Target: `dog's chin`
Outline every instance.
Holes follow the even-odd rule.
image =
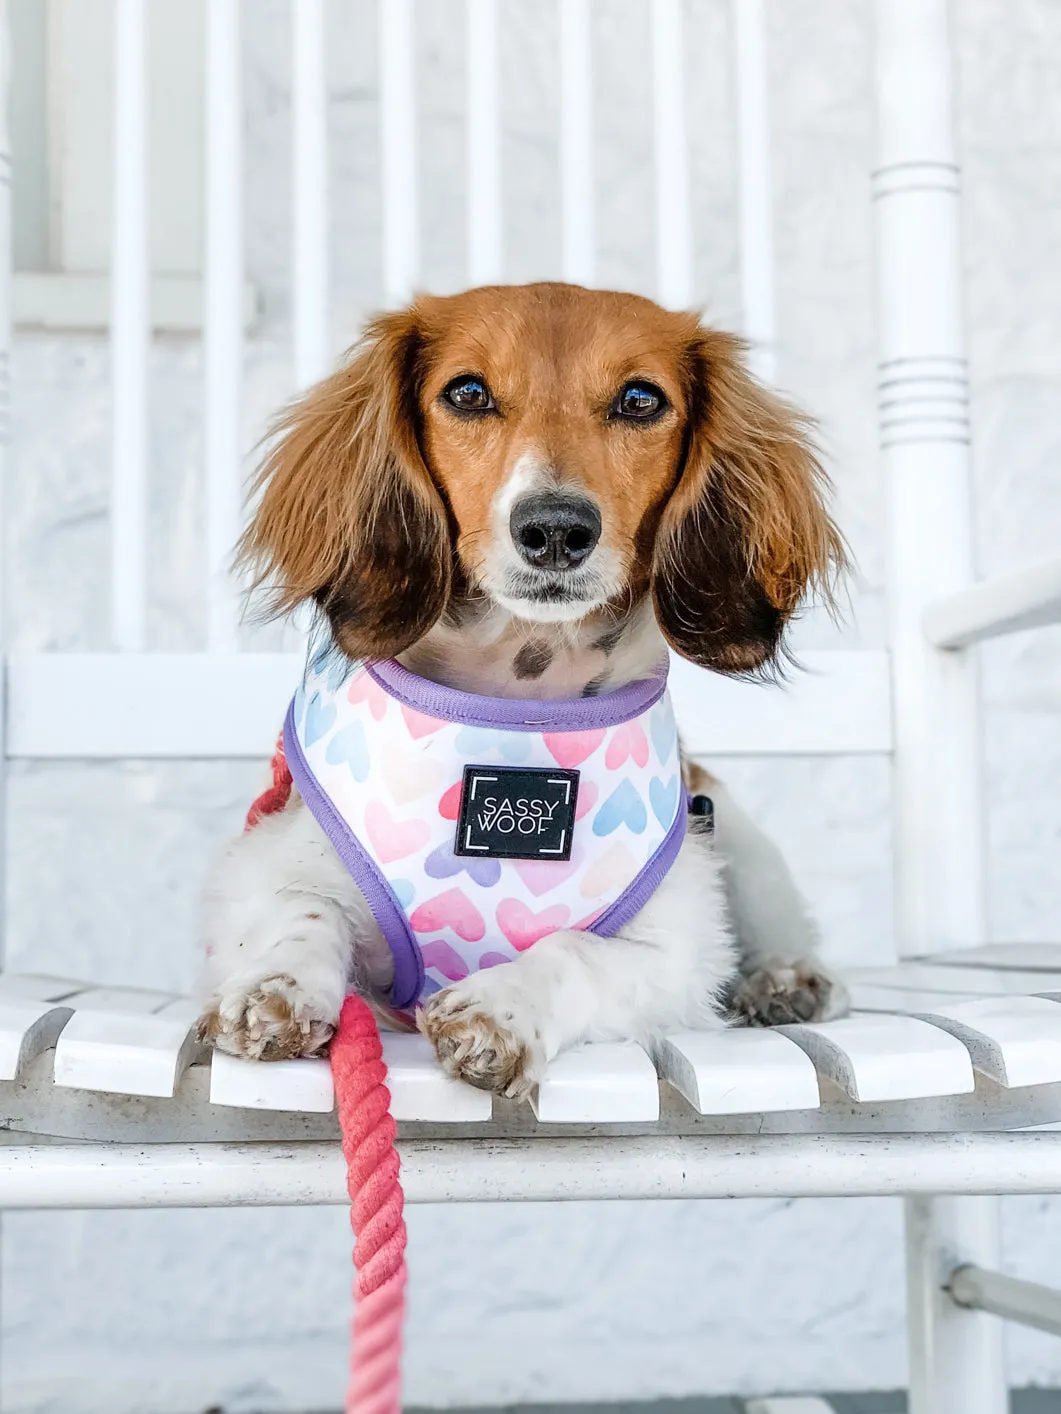
[[[610,596],[606,588],[600,584],[596,576],[572,582],[562,575],[507,576],[504,584],[492,591],[492,598],[507,612],[525,622],[552,623],[576,622],[604,605]]]

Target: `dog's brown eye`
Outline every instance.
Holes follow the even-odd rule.
[[[619,395],[616,409],[619,415],[625,418],[642,421],[652,419],[666,408],[666,398],[659,388],[647,382],[635,381],[624,386]]]
[[[462,412],[483,412],[493,410],[496,406],[488,387],[482,379],[468,375],[463,375],[449,382],[442,396],[451,406]]]

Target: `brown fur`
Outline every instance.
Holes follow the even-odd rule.
[[[703,328],[693,314],[671,313],[640,297],[545,284],[477,289],[449,298],[421,297],[410,309],[375,319],[349,363],[284,413],[258,480],[262,501],[240,548],[257,584],[272,583],[278,613],[312,598],[329,617],[336,640],[351,657],[392,657],[420,639],[444,614],[455,592],[474,596],[490,542],[494,495],[522,454],[530,452],[553,468],[557,483],[595,499],[604,522],[600,544],[618,556],[627,579],[627,607],[651,591],[662,632],[679,654],[724,673],[752,672],[773,660],[785,625],[808,590],[828,591],[844,557],[841,539],[823,504],[827,484],[800,415],[746,373],[738,339]],[[651,424],[625,425],[611,414],[620,387],[631,378],[646,378],[663,389],[671,406]],[[440,398],[450,379],[470,372],[486,379],[497,400],[498,413],[475,418],[456,417]]]

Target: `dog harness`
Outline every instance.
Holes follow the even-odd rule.
[[[476,970],[508,961],[546,935],[563,928],[612,935],[639,912],[676,859],[686,828],[687,800],[681,777],[676,725],[662,666],[654,676],[598,697],[570,700],[499,699],[467,693],[422,680],[394,661],[354,664],[322,653],[314,656],[286,717],[283,740],[288,767],[299,791],[367,900],[394,957],[390,1006],[401,1010]]]

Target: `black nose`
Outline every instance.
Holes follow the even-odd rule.
[[[551,492],[525,497],[514,505],[510,518],[510,532],[513,541],[522,558],[533,567],[552,570],[565,570],[580,565],[588,558],[600,538],[601,520],[597,507],[588,498]]]

